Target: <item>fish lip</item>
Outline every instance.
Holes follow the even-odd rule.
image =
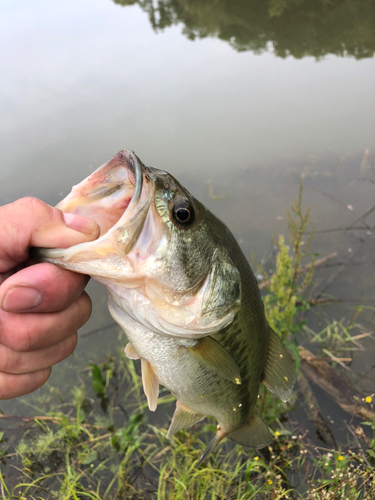
[[[132,197],[128,206],[125,210],[123,215],[129,212],[133,211],[139,200],[141,196],[143,184],[143,164],[134,152],[130,150],[123,150],[122,153],[125,157],[126,161],[126,167],[130,170],[134,177],[135,181],[134,185],[135,185],[134,191]],[[123,219],[121,215],[120,220]]]

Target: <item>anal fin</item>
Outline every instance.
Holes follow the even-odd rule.
[[[296,379],[296,374],[293,361],[283,345],[281,341],[274,331],[270,328],[268,351],[267,354],[263,372],[264,376],[263,382],[270,391],[278,396],[281,400],[286,401],[291,395]]]
[[[209,336],[207,336],[198,340],[194,346],[185,348],[203,364],[211,370],[224,378],[231,381],[236,384],[241,384],[241,378],[238,366],[234,360],[221,344]]]
[[[183,428],[191,426],[203,419],[204,415],[196,413],[188,408],[179,401],[176,401],[176,408],[171,421],[167,434],[167,438],[171,438],[174,434]]]
[[[127,357],[127,358],[135,360],[139,359],[139,357],[138,355],[131,344],[130,345],[130,341],[125,347],[124,351]]]
[[[147,398],[148,404],[150,411],[155,411],[157,407],[157,401],[159,393],[159,382],[158,378],[149,362],[143,358],[141,358],[142,377],[143,387],[145,394]]]
[[[265,423],[257,413],[253,413],[249,420],[246,424],[232,432],[228,434],[228,437],[236,442],[236,443],[254,448],[261,448],[268,445],[272,440],[272,435],[268,427]]]

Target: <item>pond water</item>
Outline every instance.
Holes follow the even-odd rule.
[[[258,259],[271,267],[273,251],[272,235],[286,234],[285,211],[297,195],[300,175],[304,176],[304,204],[312,207],[311,219],[317,230],[312,249],[322,257],[336,250],[338,254],[331,267],[319,270],[311,297],[329,294],[345,301],[325,309],[322,317],[310,312],[307,326],[318,331],[325,319],[349,320],[355,313],[355,304],[375,305],[374,269],[375,219],[368,215],[366,230],[318,233],[322,230],[349,226],[374,205],[374,197],[375,97],[374,90],[375,10],[372,2],[342,0],[333,4],[322,1],[270,0],[266,2],[249,1],[123,0],[67,0],[63,2],[3,0],[0,6],[1,69],[0,122],[1,165],[0,170],[0,204],[5,204],[28,194],[55,205],[78,182],[121,149],[133,149],[145,164],[169,171],[199,199],[228,224],[250,259],[252,251]],[[56,386],[73,371],[103,359],[119,347],[119,329],[114,325],[90,335],[92,331],[111,324],[103,288],[92,282],[88,288],[95,304],[92,317],[82,330],[76,355],[55,368],[49,386]],[[352,379],[365,394],[374,392],[373,341],[365,337],[360,350],[353,352]],[[29,415],[33,394],[19,401],[1,402],[2,412]],[[338,422],[335,428],[339,435],[344,414],[325,399],[324,412]]]

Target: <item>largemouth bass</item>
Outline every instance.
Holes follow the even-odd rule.
[[[101,235],[96,241],[77,245],[66,249],[38,249],[37,254],[44,260],[76,272],[88,274],[107,287],[109,310],[115,320],[123,329],[129,341],[125,349],[128,358],[141,360],[143,386],[150,410],[156,410],[160,384],[165,387],[178,399],[168,432],[168,437],[208,416],[214,417],[218,423],[216,434],[201,457],[199,463],[227,436],[242,445],[259,448],[271,443],[272,436],[267,426],[255,411],[260,381],[284,401],[290,396],[295,380],[294,366],[290,357],[277,336],[268,326],[256,279],[238,244],[226,225],[214,216],[167,172],[145,166],[133,152],[125,150],[120,152],[81,183],[73,187],[71,193],[56,206],[63,211],[80,214],[94,219],[100,225]]]

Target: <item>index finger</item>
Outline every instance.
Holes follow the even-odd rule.
[[[22,269],[4,281],[0,287],[0,306],[4,311],[21,313],[22,312],[57,312],[65,309],[80,297],[90,277],[60,268],[52,264],[46,263],[41,263]]]

